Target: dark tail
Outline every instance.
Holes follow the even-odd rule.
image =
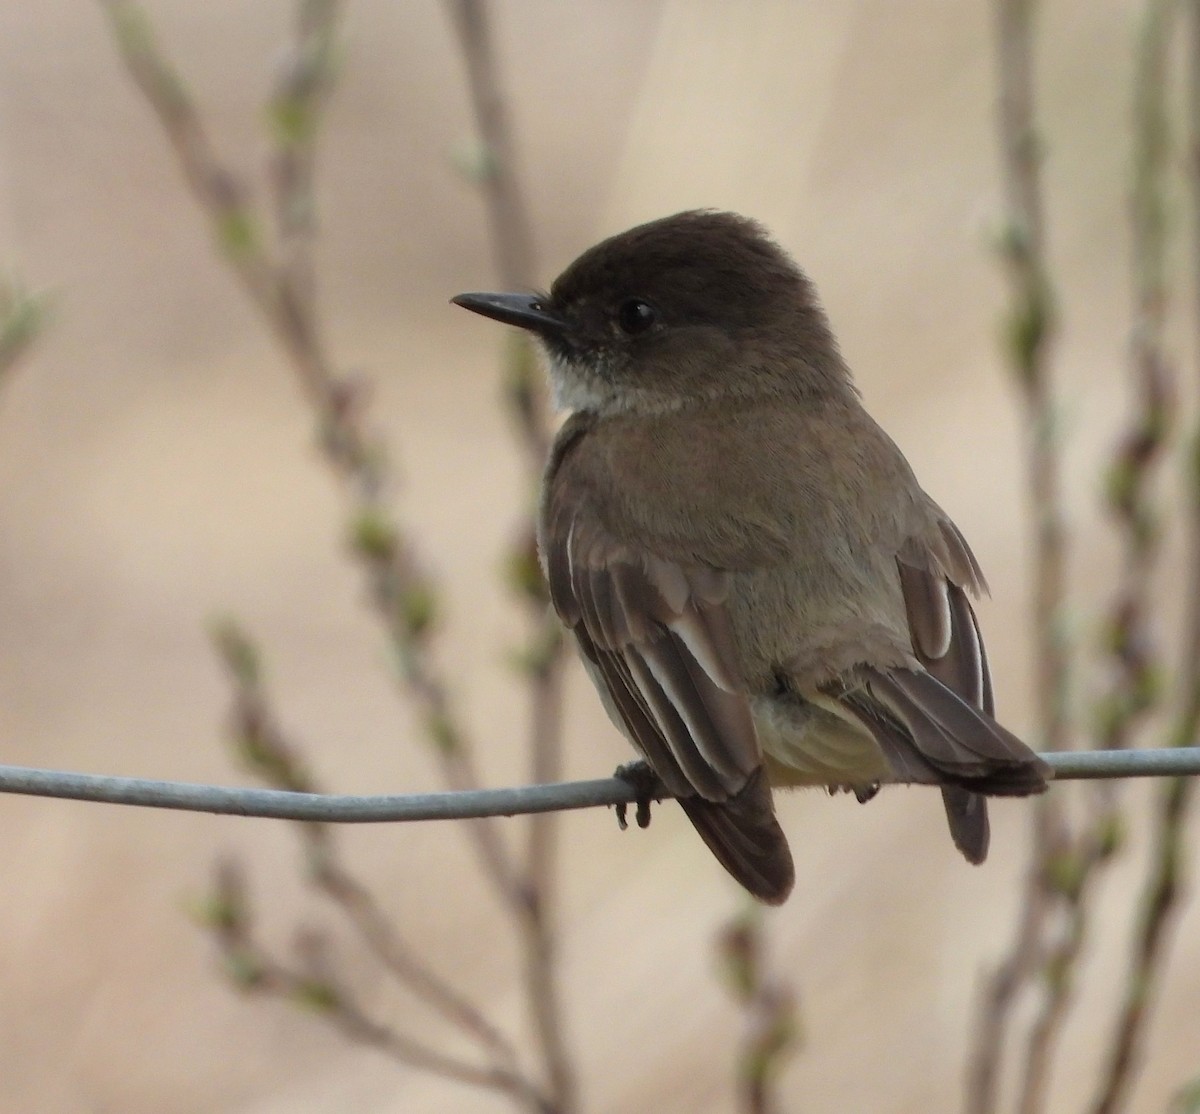
[[[984,711],[962,699],[943,683],[924,670],[865,671],[866,691],[856,690],[842,699],[872,731],[900,781],[940,785],[952,839],[969,862],[982,863],[987,853],[990,833],[984,796],[1025,796],[1045,790],[1050,768],[1031,750]]]
[[[990,829],[986,801],[982,795],[956,786],[950,786],[942,788],[942,796],[950,832],[956,847],[971,864],[979,865],[986,859],[990,837]]]
[[[768,904],[779,905],[787,898],[794,885],[794,867],[788,844],[774,813],[772,795],[764,770],[760,768],[738,794],[727,801],[716,803],[697,797],[680,798],[679,803],[711,851],[733,878],[756,898]]]

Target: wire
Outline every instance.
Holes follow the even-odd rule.
[[[4,793],[250,817],[342,823],[376,823],[460,819],[576,809],[634,803],[637,794],[631,784],[618,778],[467,791],[389,795],[310,794],[266,789],[228,787],[0,765],[0,793]],[[1188,776],[1200,775],[1200,747],[1054,753],[1041,755],[1053,769],[1055,780]]]

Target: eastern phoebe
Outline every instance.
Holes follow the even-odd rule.
[[[557,402],[572,413],[557,436],[545,474],[539,521],[539,549],[554,608],[573,633],[608,714],[681,805],[718,860],[757,899],[780,904],[793,888],[794,870],[787,842],[774,814],[772,787],[824,785],[845,788],[867,800],[882,782],[939,785],[954,842],[969,862],[983,862],[990,838],[984,795],[1023,796],[1044,790],[1049,768],[995,719],[987,659],[969,598],[986,589],[982,572],[956,525],[922,490],[901,452],[866,412],[809,280],[758,224],[732,213],[694,211],[660,219],[606,240],[581,255],[544,294],[461,294],[454,303],[535,334],[546,353]]]

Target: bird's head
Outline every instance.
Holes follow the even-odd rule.
[[[791,396],[851,391],[848,374],[809,279],[757,223],[731,212],[689,211],[648,223],[610,238],[587,250],[558,277],[548,293],[518,294],[467,293],[453,298],[455,304],[534,333],[545,349],[557,398],[564,408],[602,412],[673,410],[697,400],[734,399],[775,394]]]

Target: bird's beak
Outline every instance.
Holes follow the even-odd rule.
[[[544,335],[563,332],[567,323],[559,316],[546,310],[541,298],[534,294],[506,293],[464,293],[451,298],[452,303],[463,307],[490,318]]]

